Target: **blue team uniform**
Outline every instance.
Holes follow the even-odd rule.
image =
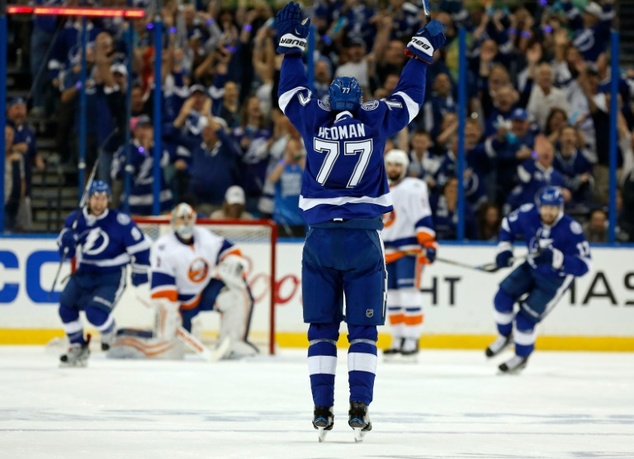
[[[530,254],[537,255],[538,247],[555,249],[563,254],[563,262],[558,270],[549,265],[536,264],[533,257],[529,257],[508,276],[502,282],[494,300],[495,308],[495,316],[499,333],[506,336],[511,335],[514,319],[516,329],[514,333],[516,356],[527,357],[534,351],[535,327],[552,309],[556,305],[575,277],[584,275],[590,269],[591,263],[589,246],[585,239],[581,225],[570,217],[561,213],[551,226],[543,224],[537,207],[532,204],[526,204],[507,216],[503,221],[500,233],[499,252],[511,250],[514,240],[524,239]],[[514,302],[520,302],[519,312],[513,313]]]
[[[85,311],[86,317],[100,332],[108,332],[115,326],[111,313],[126,286],[126,265],[132,263],[132,272],[145,273],[149,267],[150,242],[128,215],[114,210],[106,210],[102,215],[95,217],[90,215],[85,208],[80,215],[74,230],[78,237],[77,262],[77,269],[61,293],[59,313],[71,343],[83,342],[83,329],[79,319],[79,311]],[[60,242],[65,232],[71,231],[76,217],[76,212],[72,212],[67,218],[59,239]]]
[[[386,273],[382,243],[379,233],[383,226],[381,219],[382,214],[393,210],[384,164],[383,155],[386,140],[411,122],[418,113],[423,103],[427,65],[417,60],[411,60],[406,64],[400,80],[391,97],[362,104],[357,111],[331,111],[328,105],[312,96],[300,55],[286,55],[282,64],[279,88],[279,106],[302,135],[307,151],[307,157],[299,204],[309,228],[303,252],[302,281],[304,321],[311,324],[308,334],[311,344],[308,351],[313,397],[316,406],[332,406],[334,399],[334,382],[339,324],[344,318],[348,324],[350,400],[369,404],[372,400],[376,361],[377,326],[385,322]],[[346,298],[346,311],[344,316],[342,291]]]

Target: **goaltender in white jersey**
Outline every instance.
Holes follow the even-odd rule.
[[[391,360],[400,357],[414,361],[418,352],[423,320],[422,295],[419,289],[424,264],[430,264],[434,261],[437,247],[426,183],[418,178],[405,177],[409,162],[407,154],[401,150],[391,150],[384,157],[394,207],[393,211],[384,215],[384,228],[381,233],[385,246],[388,281],[387,310],[392,338],[391,347],[384,351],[385,360]]]
[[[153,245],[151,256],[151,298],[158,311],[155,340],[148,351],[156,350],[158,344],[165,346],[164,341],[171,340],[172,344],[182,336],[182,330],[191,334],[192,319],[202,311],[216,310],[222,314],[219,341],[227,349],[223,358],[237,358],[257,354],[257,349],[246,340],[253,306],[253,299],[244,275],[246,263],[239,249],[226,239],[204,228],[195,226],[196,215],[190,205],[181,202],[172,212],[172,225],[173,231],[159,238]],[[133,343],[139,336],[120,336],[118,344],[139,348],[138,343]],[[169,357],[156,355],[165,358],[176,358],[175,347],[170,346]]]

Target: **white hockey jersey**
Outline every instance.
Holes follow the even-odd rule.
[[[224,238],[204,228],[194,227],[193,234],[193,244],[185,244],[172,232],[161,237],[154,244],[151,256],[151,298],[156,299],[165,298],[171,301],[179,301],[183,309],[190,309],[196,307],[200,300],[201,293],[213,278],[218,278],[216,267],[223,258],[230,254],[241,255],[240,250]]]
[[[390,263],[409,254],[421,252],[421,246],[435,246],[435,233],[433,225],[431,209],[429,204],[428,189],[425,182],[416,178],[406,177],[394,185],[390,185],[394,210],[385,214],[383,218],[384,228],[382,232],[382,238],[385,244],[386,262]]]

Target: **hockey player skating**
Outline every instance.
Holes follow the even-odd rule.
[[[222,237],[204,228],[196,227],[196,213],[190,205],[182,203],[174,208],[171,215],[172,231],[154,242],[151,257],[151,299],[157,311],[157,323],[154,331],[138,332],[127,330],[118,336],[110,357],[179,359],[183,357],[184,350],[179,337],[180,326],[190,333],[193,318],[203,311],[217,310],[222,314],[219,337],[220,349],[225,351],[217,358],[238,358],[256,355],[258,350],[246,340],[253,304],[253,298],[244,276],[246,263],[239,249]]]
[[[67,336],[70,342],[70,347],[67,353],[61,356],[61,366],[86,366],[90,352],[79,314],[83,310],[87,319],[100,332],[102,350],[108,350],[114,337],[115,323],[112,312],[126,286],[126,265],[132,263],[132,285],[137,286],[148,282],[148,273],[150,250],[150,242],[127,214],[109,209],[110,187],[104,181],[93,181],[88,190],[88,203],[86,207],[69,215],[58,238],[60,255],[65,259],[76,257],[77,267],[61,294],[59,312]]]
[[[426,183],[416,178],[406,177],[410,159],[403,150],[391,150],[385,156],[385,164],[393,202],[394,210],[383,217],[384,227],[382,235],[385,245],[388,280],[387,311],[392,337],[391,347],[383,352],[386,361],[397,360],[416,361],[423,322],[422,295],[419,289],[423,266],[434,262],[437,247]]]
[[[404,128],[418,113],[423,103],[427,64],[432,63],[434,50],[446,42],[441,23],[433,21],[417,32],[405,51],[412,59],[405,66],[400,80],[391,97],[362,104],[362,90],[356,78],[343,77],[336,78],[329,87],[329,105],[314,98],[310,90],[301,56],[305,49],[310,23],[302,22],[299,4],[289,3],[276,16],[279,41],[277,52],[285,55],[282,63],[279,87],[279,106],[302,135],[308,153],[299,204],[309,228],[304,247],[302,263],[302,289],[304,322],[309,324],[308,362],[314,409],[313,426],[318,429],[320,442],[333,427],[334,386],[340,322],[345,318],[348,328],[349,425],[354,429],[355,441],[361,441],[364,434],[372,428],[367,409],[372,400],[377,360],[377,326],[385,323],[386,272],[382,241],[379,232],[383,227],[381,215],[393,209],[383,159],[386,139]]]
[[[486,357],[496,356],[514,342],[516,355],[498,367],[502,373],[511,373],[523,370],[534,348],[537,324],[549,313],[569,287],[574,277],[582,276],[589,271],[591,265],[589,244],[585,240],[581,225],[563,213],[564,200],[560,187],[545,187],[537,196],[537,205],[525,204],[504,219],[501,227],[496,262],[501,268],[512,265],[512,247],[515,239],[525,239],[530,256],[503,280],[494,299],[494,314],[499,336],[486,350]],[[519,303],[518,311],[514,312],[514,303]]]

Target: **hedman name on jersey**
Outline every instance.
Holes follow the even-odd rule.
[[[365,125],[361,123],[355,123],[353,124],[349,124],[330,127],[320,127],[317,136],[320,138],[327,140],[337,140],[361,137],[366,137],[365,129]]]

